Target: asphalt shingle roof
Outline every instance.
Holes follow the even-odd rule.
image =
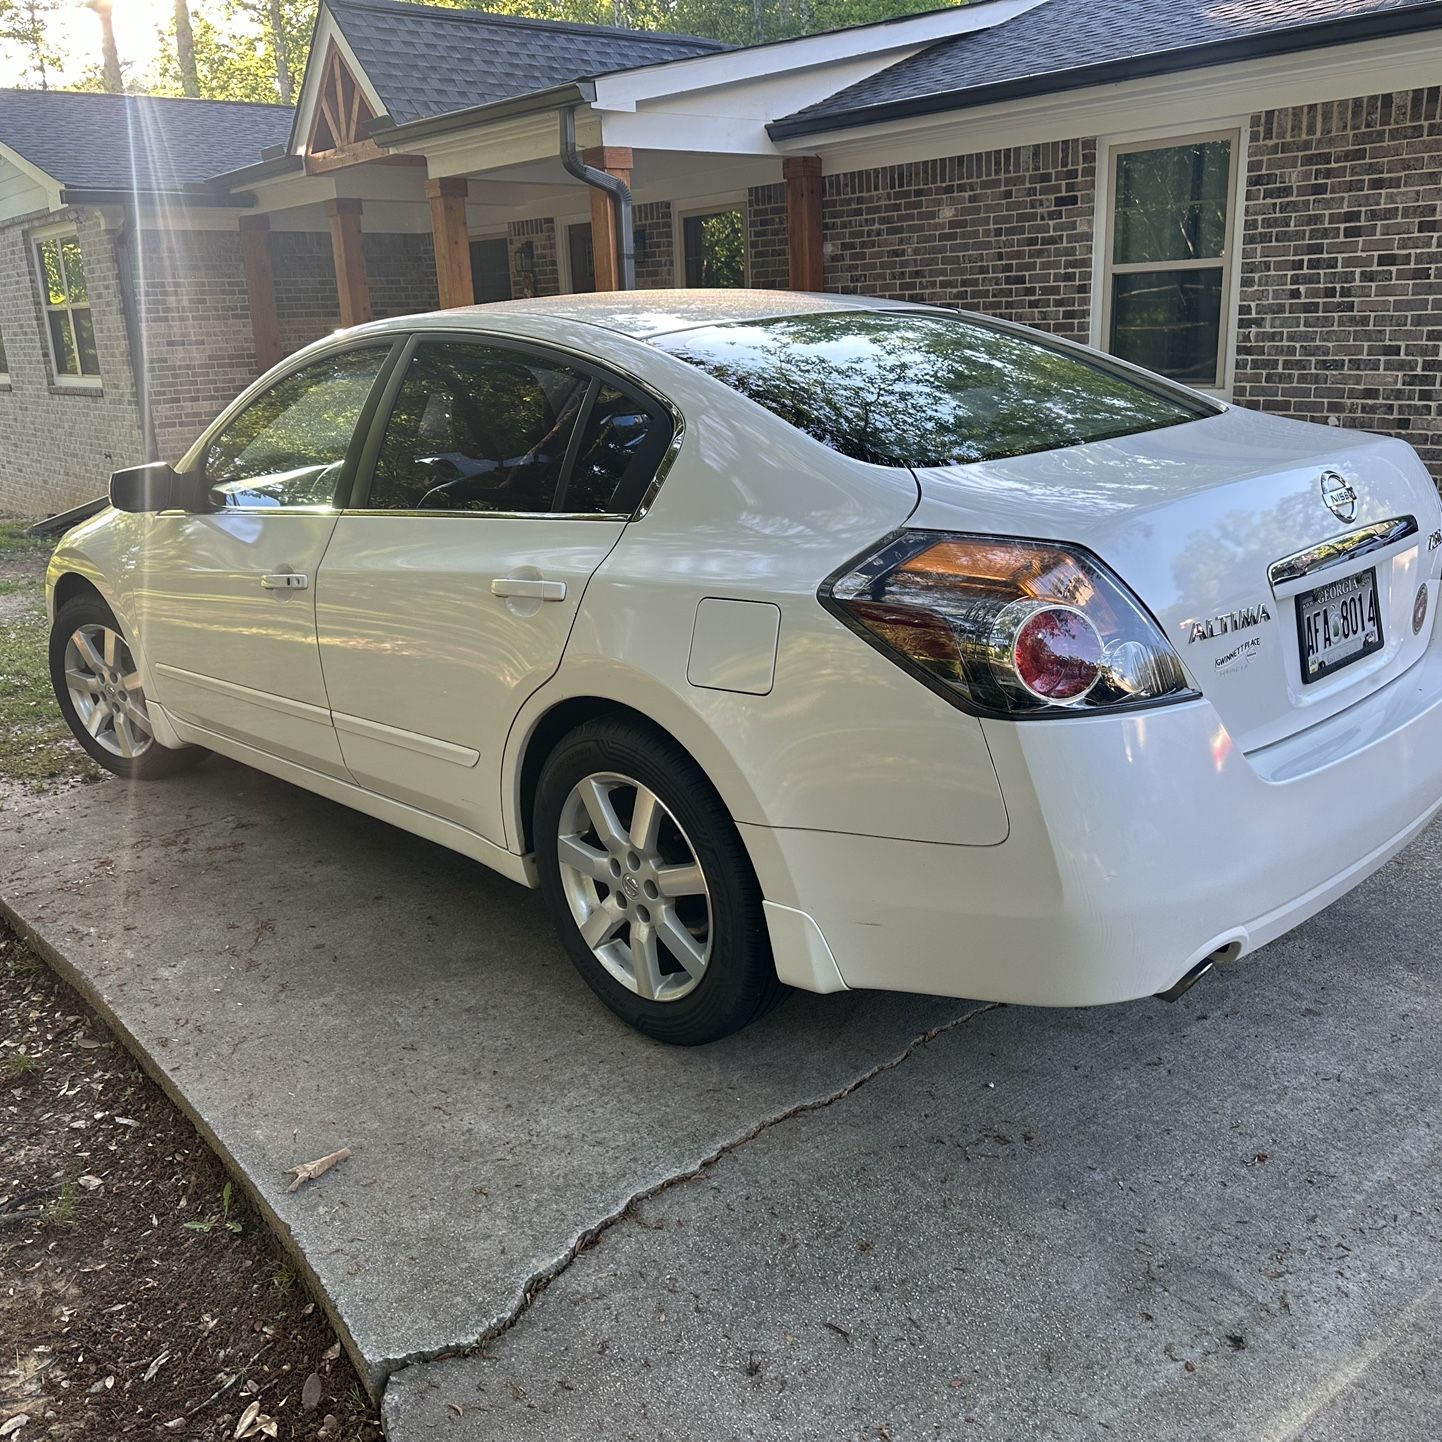
[[[257,162],[263,148],[287,141],[293,113],[290,106],[78,92],[0,89],[0,141],[69,189],[176,190],[224,171]]]
[[[1363,21],[1401,12],[1435,12],[1442,27],[1442,5],[1435,0],[1044,0],[1041,5],[999,26],[942,41],[774,124],[773,133],[804,133],[814,121],[818,129],[844,115],[853,123],[866,123],[866,110],[946,95],[951,109],[982,102],[989,87],[1035,81],[1035,93],[1067,88],[1067,73],[1097,66],[1134,64],[1207,44],[1286,39],[1285,31],[1337,21]]]
[[[328,0],[328,7],[394,122],[401,124],[546,89],[594,76],[668,60],[705,54],[728,48],[720,42],[697,37],[537,20],[465,9],[450,9],[384,0]]]

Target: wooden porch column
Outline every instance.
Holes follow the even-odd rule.
[[[596,291],[612,291],[621,289],[621,266],[616,208],[612,198],[602,190],[592,187],[590,193],[592,236]],[[582,153],[582,160],[589,165],[603,170],[630,186],[634,156],[630,147],[603,147],[590,148]]]
[[[437,273],[439,303],[442,308],[472,305],[475,300],[466,214],[467,178],[460,176],[427,179],[426,191],[430,204]]]
[[[269,236],[269,218],[262,215],[243,215],[238,222],[258,374],[266,371],[282,358],[282,353]]]
[[[373,315],[364,254],[361,220],[362,202],[359,198],[338,197],[326,200],[326,212],[329,216],[341,327],[348,327],[369,321]]]
[[[783,175],[787,195],[790,289],[806,291],[824,290],[824,260],[822,227],[823,197],[822,161],[820,156],[787,156],[783,160]]]

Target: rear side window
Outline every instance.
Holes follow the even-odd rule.
[[[489,344],[425,342],[417,347],[391,411],[374,473],[368,506],[379,509],[533,513],[550,512],[557,494],[573,436],[590,389],[590,375],[560,363]]]
[[[637,397],[606,381],[598,380],[569,478],[555,509],[568,513],[630,513],[635,508],[655,472],[672,430],[651,405],[642,404]]]
[[[659,336],[653,343],[719,379],[805,433],[847,456],[884,466],[937,466],[969,463],[1043,451],[1157,429],[1216,413],[1216,408],[1163,384],[1149,385],[1072,352],[968,319],[922,313],[854,311],[785,317],[713,326]]]

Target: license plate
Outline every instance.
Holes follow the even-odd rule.
[[[1298,595],[1296,607],[1301,655],[1302,681],[1310,684],[1382,648],[1384,640],[1377,602],[1375,568]]]

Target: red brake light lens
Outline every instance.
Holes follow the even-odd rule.
[[[855,630],[964,708],[1009,717],[1066,714],[1193,698],[1196,694],[1172,645],[1131,593],[1100,561],[1081,549],[1049,543],[909,530],[824,585],[820,599]]]
[[[1029,611],[1015,627],[1010,649],[1010,663],[1023,687],[1037,699],[1050,702],[1073,702],[1084,696],[1099,679],[1103,666],[1103,645],[1096,628],[1084,613],[1068,607],[1042,605]]]

